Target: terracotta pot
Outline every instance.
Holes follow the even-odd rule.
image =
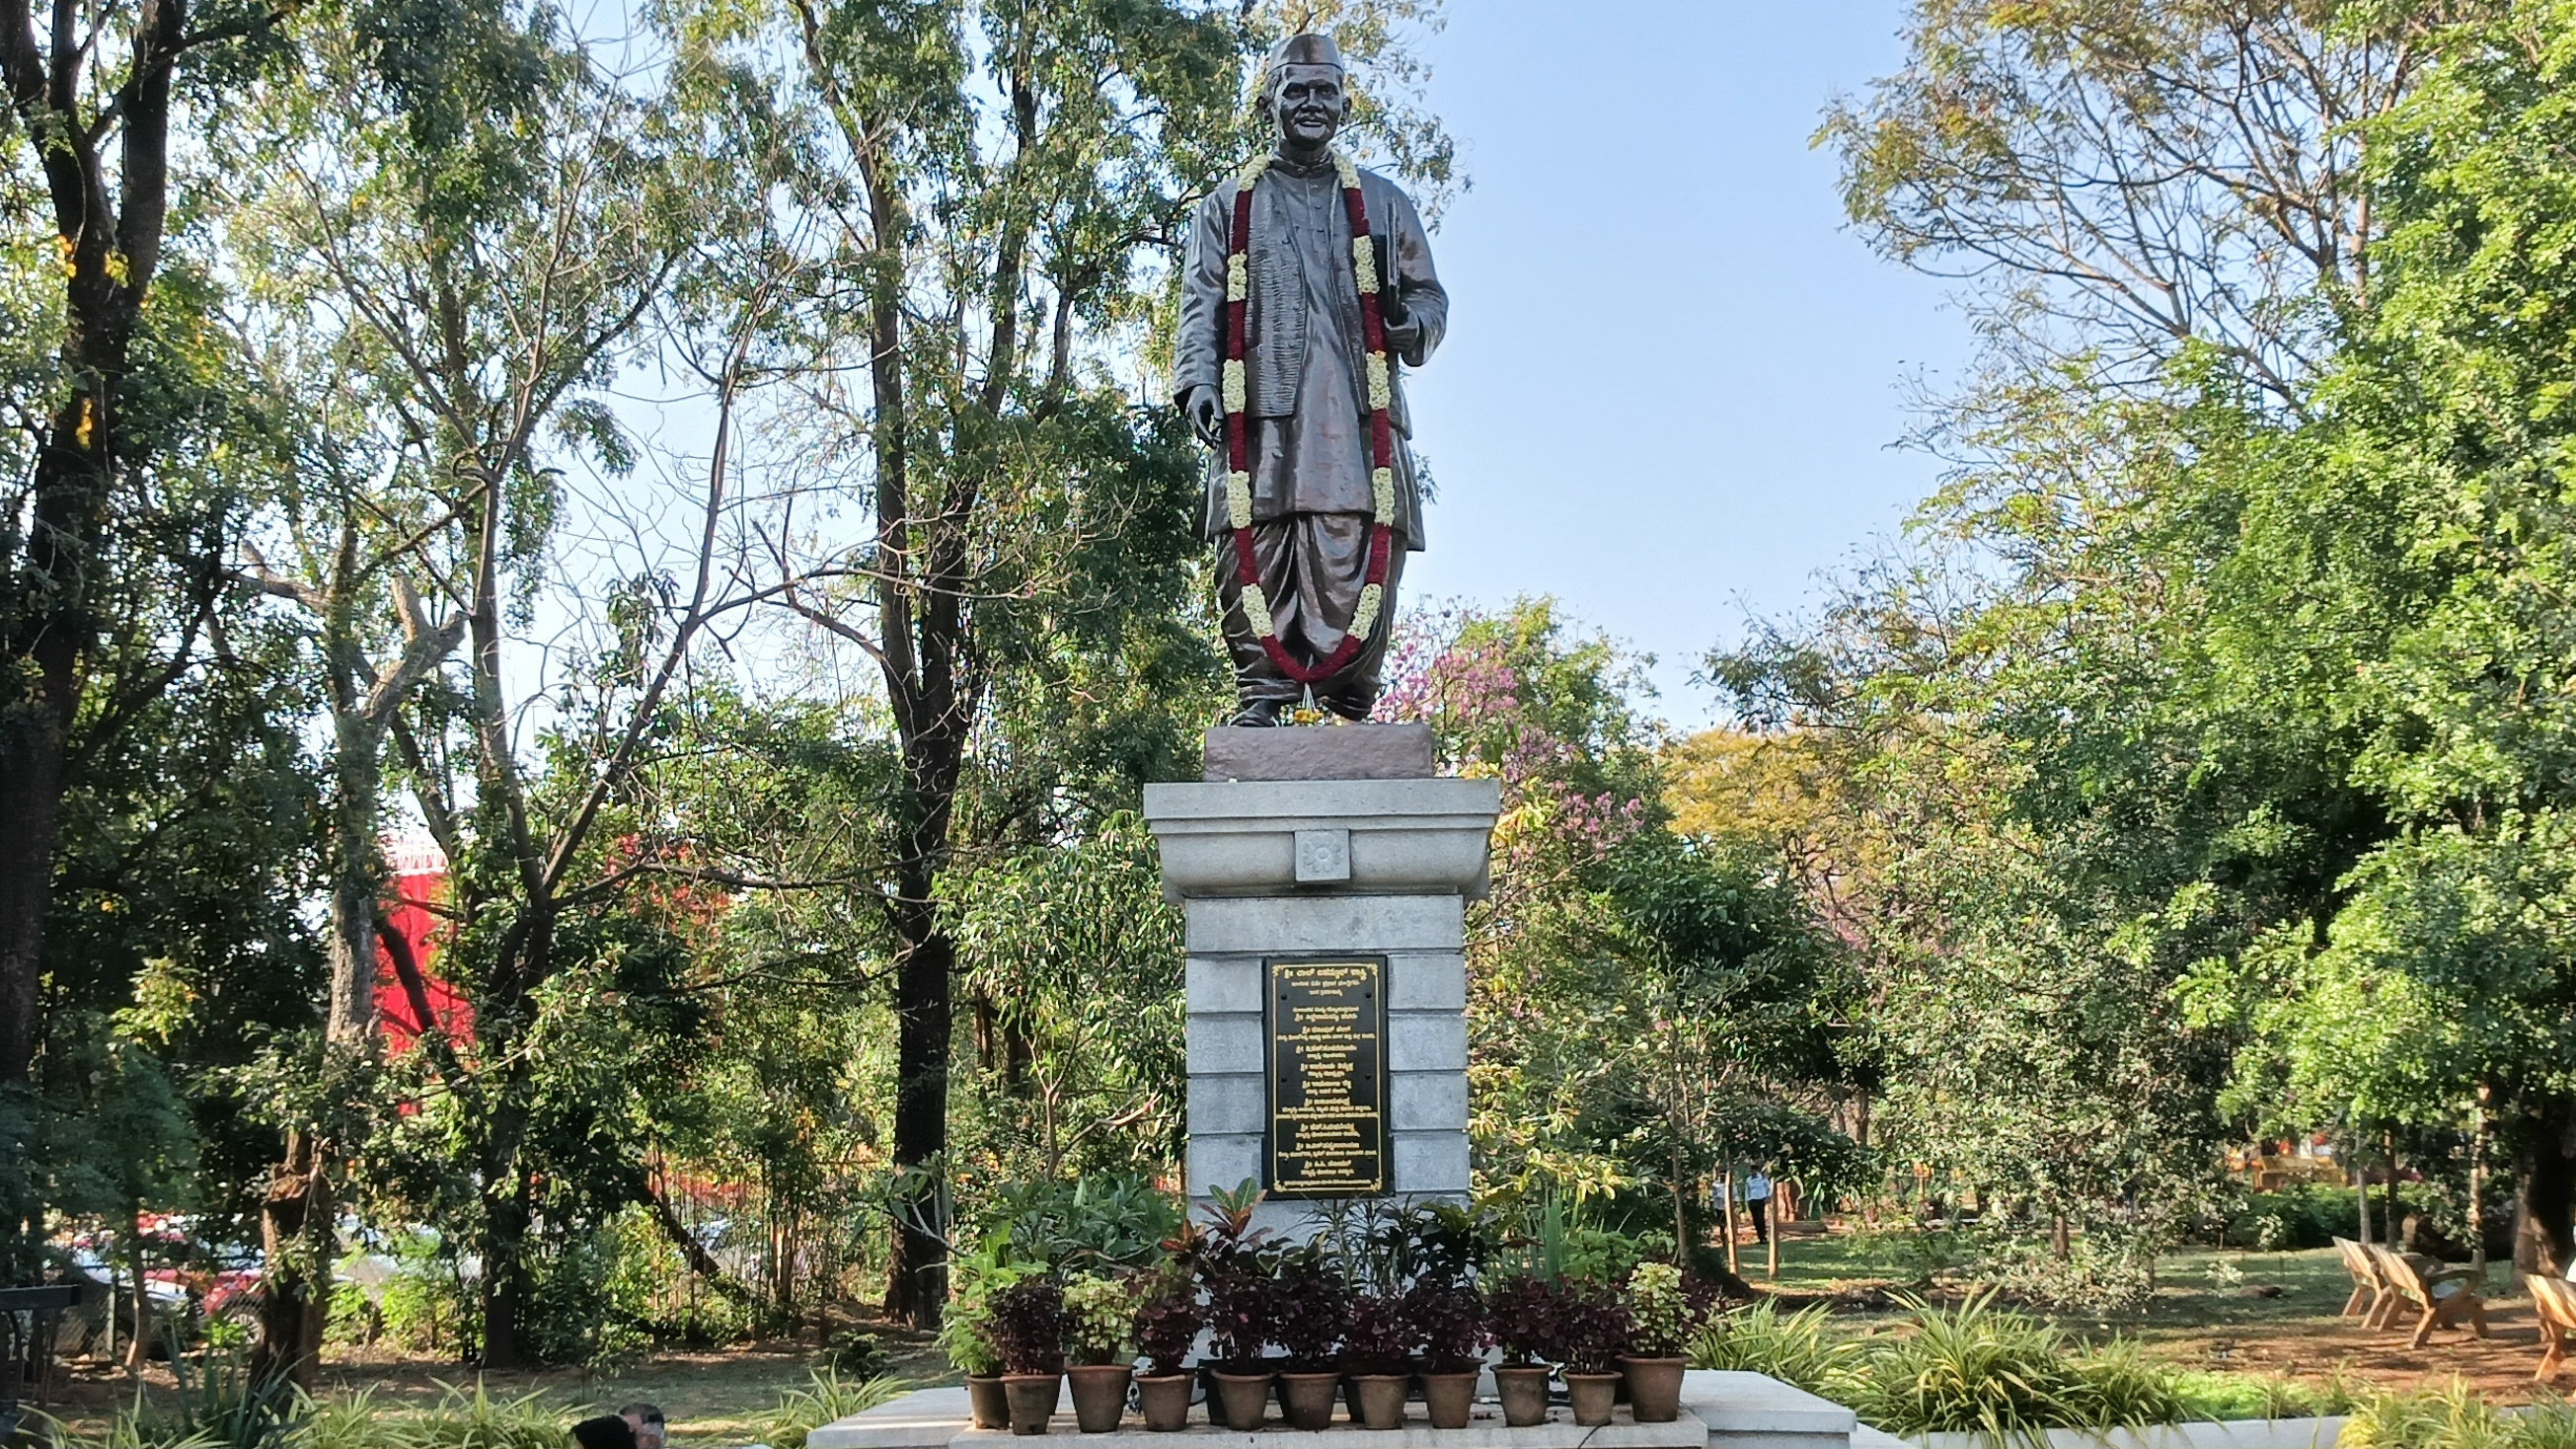
[[[1622,1375],[1617,1373],[1577,1373],[1569,1371],[1565,1374],[1574,1424],[1592,1427],[1610,1424]]]
[[[998,1374],[967,1374],[966,1379],[966,1411],[974,1417],[977,1429],[1006,1429],[1011,1427],[1011,1396],[1002,1386],[1002,1376]]]
[[[1078,1427],[1082,1433],[1104,1433],[1116,1428],[1125,1410],[1128,1387],[1133,1375],[1132,1366],[1123,1364],[1077,1366],[1068,1370]]]
[[[1439,1429],[1462,1429],[1469,1423],[1473,1398],[1479,1374],[1473,1369],[1457,1373],[1427,1373],[1423,1375],[1423,1395],[1432,1427]]]
[[[1192,1388],[1196,1376],[1188,1371],[1163,1375],[1145,1375],[1135,1379],[1145,1426],[1150,1432],[1177,1432],[1186,1425]]]
[[[1280,1376],[1285,1417],[1293,1427],[1308,1431],[1321,1431],[1332,1423],[1334,1401],[1341,1380],[1338,1372],[1288,1372]]]
[[[1632,1357],[1622,1358],[1634,1420],[1639,1423],[1663,1423],[1676,1421],[1679,1410],[1679,1399],[1687,1360],[1680,1357]]]
[[[1228,1428],[1240,1432],[1256,1431],[1261,1426],[1273,1379],[1271,1373],[1237,1374],[1215,1370],[1224,1422]]]
[[[1543,1365],[1499,1366],[1492,1370],[1507,1426],[1520,1427],[1534,1426],[1546,1422],[1548,1414],[1548,1386],[1551,1370]]]
[[[1049,1422],[1060,1401],[1064,1374],[1059,1372],[1046,1374],[1005,1374],[1003,1380],[1008,1399],[1011,1430],[1016,1435],[1039,1435],[1048,1432]]]
[[[1367,1428],[1375,1430],[1396,1429],[1403,1427],[1405,1409],[1412,1383],[1411,1375],[1359,1375],[1354,1380],[1358,1399],[1358,1418]]]

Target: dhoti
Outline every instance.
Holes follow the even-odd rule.
[[[1364,587],[1371,520],[1366,514],[1299,514],[1251,524],[1260,587],[1269,601],[1278,638],[1291,658],[1307,665],[1325,658],[1340,646]],[[1240,702],[1300,702],[1306,689],[1279,671],[1245,617],[1235,545],[1230,534],[1217,542],[1217,571],[1224,634],[1236,674]],[[1368,639],[1339,673],[1312,686],[1318,704],[1347,719],[1363,719],[1371,712],[1382,686],[1379,672],[1394,619],[1394,602],[1405,553],[1401,536],[1392,542],[1383,592],[1386,603]]]

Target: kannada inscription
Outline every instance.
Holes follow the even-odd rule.
[[[1268,1187],[1275,1196],[1334,1197],[1382,1193],[1388,1189],[1385,1072],[1384,957],[1354,957],[1323,960],[1273,960],[1268,963]]]

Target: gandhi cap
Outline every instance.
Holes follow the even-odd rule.
[[[1264,65],[1264,77],[1275,74],[1282,66],[1294,64],[1325,66],[1338,70],[1347,70],[1341,54],[1332,38],[1325,34],[1309,32],[1289,36],[1273,47]]]

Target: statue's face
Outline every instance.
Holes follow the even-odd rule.
[[[1342,72],[1333,66],[1290,63],[1274,78],[1270,103],[1274,122],[1283,140],[1302,149],[1320,148],[1331,141],[1344,118],[1348,104]]]

